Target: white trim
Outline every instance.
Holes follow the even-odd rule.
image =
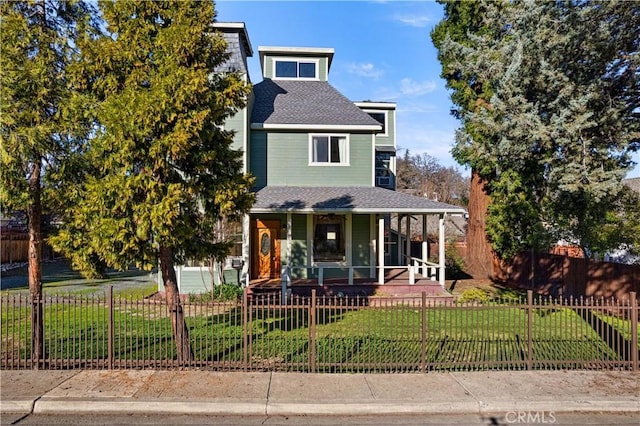
[[[335,52],[333,48],[304,47],[293,47],[271,46],[259,46],[258,49],[259,52],[266,52],[278,54],[287,53],[310,54],[310,53],[317,54],[334,54]]]
[[[354,102],[354,104],[360,108],[372,108],[390,110],[395,110],[397,105],[396,103],[390,102]]]
[[[258,123],[251,123],[251,129],[254,130],[288,130],[331,131],[355,131],[359,130],[364,131],[372,131],[381,130],[381,125],[345,125],[323,124],[280,124]]]
[[[389,125],[388,126],[389,121],[388,110],[372,109],[362,109],[362,111],[368,114],[372,113],[383,114],[385,118],[383,119],[385,120],[384,127],[384,133],[376,133],[376,136],[382,137],[386,137],[390,136],[388,131]]]
[[[339,167],[350,166],[350,134],[336,134],[314,133],[308,133],[308,166],[314,166]],[[329,161],[327,162],[313,162],[313,139],[316,137],[326,137],[329,145],[328,148],[329,157],[330,157],[331,149],[330,143],[332,138],[336,137],[345,139],[345,148],[344,153],[346,158],[342,161],[338,163]]]
[[[272,63],[272,80],[288,80],[311,81],[319,81],[320,62],[319,58],[292,57],[284,56],[270,56]],[[276,64],[278,61],[283,62],[297,62],[297,68],[296,73],[299,74],[299,65],[301,62],[306,63],[311,63],[315,64],[315,77],[298,77],[300,76],[292,77],[278,77],[276,74]]]
[[[376,186],[376,152],[375,147],[376,143],[375,134],[372,134],[372,179],[371,186]]]

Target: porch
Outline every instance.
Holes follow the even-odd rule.
[[[351,282],[343,278],[326,278],[322,280],[315,278],[294,279],[290,278],[288,282],[283,279],[254,279],[249,282],[249,290],[252,295],[278,293],[282,292],[297,296],[309,296],[314,288],[318,296],[354,297],[391,296],[419,297],[424,292],[430,298],[436,298],[453,299],[452,295],[444,289],[440,282],[414,273],[414,284],[409,284],[412,273],[405,267],[386,267],[383,284],[380,284],[378,277],[368,278],[352,278]]]

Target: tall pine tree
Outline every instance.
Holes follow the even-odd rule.
[[[523,1],[505,4],[489,2],[483,4],[482,24],[484,31],[469,31],[464,43],[446,35],[439,46],[441,55],[449,60],[446,64],[472,86],[477,81],[490,88],[489,93],[475,108],[464,107],[460,117],[462,124],[454,151],[460,161],[471,165],[487,180],[491,203],[488,209],[487,234],[496,252],[503,257],[509,257],[526,248],[541,248],[560,238],[577,242],[588,248],[601,247],[602,234],[597,231],[606,224],[622,186],[621,181],[631,165],[629,154],[639,149],[640,121],[636,110],[639,97],[640,5],[632,2],[555,2],[544,3]]]
[[[65,111],[73,96],[68,84],[67,69],[72,57],[77,31],[88,16],[89,10],[86,4],[76,1],[32,0],[28,1],[3,1],[0,5],[1,21],[0,42],[1,46],[0,63],[0,103],[2,110],[0,114],[0,207],[5,214],[10,214],[14,211],[26,211],[28,220],[29,243],[28,250],[28,280],[30,296],[33,302],[31,316],[32,332],[31,359],[38,365],[44,354],[43,333],[42,286],[42,232],[41,228],[43,209],[43,189],[45,169],[56,167],[60,157],[68,148],[78,123]]]
[[[241,154],[231,149],[233,133],[223,130],[224,121],[244,105],[249,87],[238,74],[213,71],[228,58],[225,40],[211,30],[215,15],[212,1],[181,1],[145,2],[120,0],[99,3],[109,36],[103,37],[86,37],[77,42],[83,54],[76,75],[77,81],[86,83],[88,113],[96,120],[95,133],[83,158],[88,167],[80,185],[74,185],[73,205],[65,219],[65,227],[52,242],[70,256],[96,255],[109,266],[125,270],[132,263],[143,268],[150,268],[158,255],[168,305],[171,311],[178,360],[189,360],[192,356],[188,333],[179,296],[174,265],[188,258],[200,259],[223,255],[229,246],[227,242],[213,240],[216,223],[223,217],[238,217],[248,210],[254,199],[249,190],[252,179],[242,174]],[[80,233],[82,244],[77,244]]]

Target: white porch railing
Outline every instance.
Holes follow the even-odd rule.
[[[423,278],[429,278],[433,281],[436,281],[438,276],[438,270],[443,267],[436,263],[431,262],[415,257],[411,257],[409,264],[407,266],[409,274],[409,284],[414,285],[415,283],[415,276],[421,272]],[[440,273],[444,273],[443,269]]]
[[[317,284],[320,286],[324,284],[325,278],[325,271],[335,269],[347,271],[347,284],[352,286],[357,269],[370,271],[370,266],[347,266],[325,265],[318,265],[313,265],[291,266],[285,265],[282,269],[281,279],[283,292],[290,286],[293,278],[292,276],[294,271],[305,271],[305,274],[308,278],[314,270],[317,270]],[[438,271],[442,268],[439,264],[412,257],[408,265],[404,266],[399,266],[385,265],[383,269],[401,269],[406,268],[409,276],[408,281],[409,285],[414,285],[416,281],[416,275],[422,274],[422,278],[428,278],[436,282],[439,273],[444,273],[444,271]]]

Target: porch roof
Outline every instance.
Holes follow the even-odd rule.
[[[421,197],[402,193],[377,187],[352,186],[348,187],[312,187],[290,186],[268,186],[256,191],[257,201],[250,211],[252,213],[276,213],[280,212],[315,213],[359,213],[370,214],[377,213],[381,214],[394,213],[429,214],[449,213],[454,214],[465,214],[465,209],[461,207],[434,201]]]

